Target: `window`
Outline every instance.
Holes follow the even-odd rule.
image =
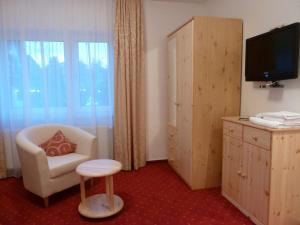
[[[9,41],[8,44],[8,67],[11,85],[10,94],[12,97],[12,106],[15,108],[22,107],[23,105],[23,87],[21,66],[20,47],[20,42],[16,41]]]
[[[108,44],[104,42],[83,42],[67,43],[60,41],[17,41],[8,41],[8,53],[9,73],[11,85],[11,107],[15,109],[23,108],[25,103],[36,109],[45,107],[62,108],[66,108],[68,104],[68,87],[79,93],[79,98],[75,98],[78,102],[73,105],[84,107],[94,105],[98,107],[106,107],[110,104],[110,93],[109,84],[110,86],[109,69]]]
[[[64,59],[64,42],[51,42],[29,41],[22,42],[18,41],[9,41],[8,45],[9,51],[9,72],[12,84],[12,106],[15,108],[20,108],[24,107],[25,98],[29,99],[31,107],[36,108],[40,108],[46,105],[53,107],[66,107],[66,77]]]
[[[109,102],[109,95],[108,84],[109,80],[108,67],[108,47],[107,43],[85,42],[79,42],[78,45],[79,71],[80,95],[80,106],[88,106],[94,103],[95,105],[100,106],[107,106]],[[93,82],[95,83],[95,91],[89,91],[90,87],[91,87]],[[91,76],[91,74],[95,74],[95,76]]]

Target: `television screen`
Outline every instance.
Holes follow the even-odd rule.
[[[245,70],[246,81],[274,81],[297,78],[298,74],[299,54],[299,41],[300,23],[296,23],[280,28],[271,31],[252,38],[246,40],[246,72]]]

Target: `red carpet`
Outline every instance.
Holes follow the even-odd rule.
[[[244,225],[253,225],[250,221],[225,199],[221,196],[219,188],[196,191],[190,191],[180,178],[173,172],[166,162],[156,162],[150,163],[145,167],[137,171],[131,172],[122,172],[114,176],[115,191],[124,201],[125,205],[122,211],[118,214],[109,218],[92,220],[81,217],[77,210],[80,199],[79,186],[76,186],[63,192],[51,196],[49,208],[43,208],[43,203],[42,199],[24,190],[21,179],[12,178],[0,180],[0,225],[78,225],[93,224],[136,225]],[[90,194],[104,191],[104,182],[101,178],[88,192]]]

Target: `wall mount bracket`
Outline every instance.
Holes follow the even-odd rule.
[[[259,84],[261,85],[258,87],[263,88],[284,88],[284,85],[279,82],[281,81],[269,81],[271,82],[267,82],[263,84]]]

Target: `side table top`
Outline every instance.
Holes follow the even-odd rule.
[[[97,160],[92,160],[84,162],[77,166],[76,171],[79,175],[84,176],[91,177],[95,177],[108,176],[116,173],[120,171],[122,167],[122,164],[119,162],[114,160],[106,159],[99,159]]]

